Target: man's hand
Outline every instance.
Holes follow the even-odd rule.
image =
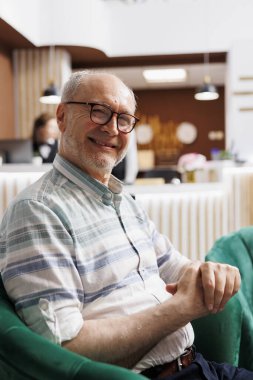
[[[211,312],[215,313],[222,310],[230,298],[237,293],[240,287],[241,280],[238,268],[225,264],[210,262],[200,263],[198,261],[187,266],[180,279],[177,283],[168,284],[166,287],[167,291],[174,295],[175,294],[181,293],[182,297],[185,296],[187,300],[186,302],[190,308],[194,312],[193,319]]]
[[[241,279],[240,274],[238,268],[231,266],[227,264],[223,264],[212,262],[205,262],[200,265],[200,276],[201,276],[204,295],[205,304],[209,311],[215,313],[222,310],[227,302],[232,296],[238,292],[241,283]]]
[[[182,275],[177,283],[167,285],[167,291],[175,295],[161,303],[140,312],[129,315],[123,315],[110,318],[86,320],[77,336],[69,341],[63,343],[64,347],[95,360],[111,363],[126,367],[131,368],[148,352],[161,341],[161,340],[193,320],[206,315],[213,311],[222,309],[229,298],[239,289],[240,283],[240,277],[239,272],[236,268],[226,265],[211,263],[191,262],[182,269]]]

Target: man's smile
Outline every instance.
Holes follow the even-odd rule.
[[[113,148],[113,149],[117,148],[117,145],[109,142],[107,142],[100,140],[90,137],[88,137],[89,140],[96,144],[104,147]]]

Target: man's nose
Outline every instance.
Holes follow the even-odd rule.
[[[112,116],[112,117],[105,125],[101,126],[101,129],[111,135],[118,135],[119,132],[117,126],[117,115],[115,112]]]

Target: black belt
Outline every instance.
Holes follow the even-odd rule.
[[[172,375],[181,370],[189,366],[195,358],[195,351],[193,347],[191,347],[186,349],[184,353],[179,357],[171,362],[163,364],[164,365],[158,365],[147,369],[140,373],[144,376],[151,379],[161,379],[164,377]]]

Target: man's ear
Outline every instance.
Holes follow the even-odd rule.
[[[64,104],[60,103],[57,108],[56,113],[57,121],[59,130],[60,130],[62,134],[65,131],[66,127],[65,123],[65,119]]]

